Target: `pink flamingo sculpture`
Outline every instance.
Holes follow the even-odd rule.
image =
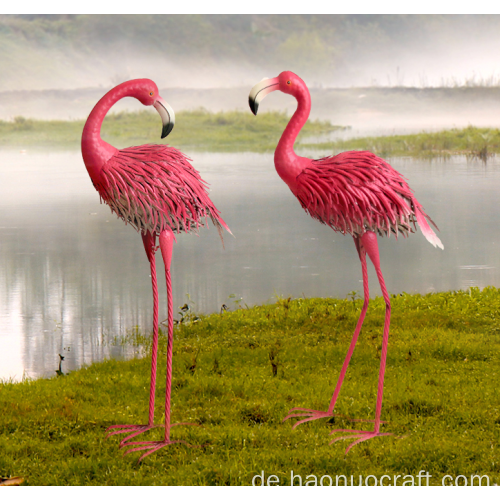
[[[253,87],[249,95],[249,103],[252,111],[256,116],[260,101],[269,93],[278,90],[295,97],[298,103],[297,109],[287,125],[275,151],[274,161],[277,172],[298,199],[302,207],[314,218],[343,234],[348,233],[352,235],[361,262],[364,294],[364,304],[328,410],[322,411],[298,407],[292,408],[284,420],[296,417],[307,417],[293,424],[293,428],[305,422],[332,416],[339,392],[360,332],[369,302],[369,295],[366,253],[374,265],[386,305],[375,419],[374,431],[338,429],[331,431],[353,433],[333,440],[330,444],[341,439],[357,439],[346,449],[346,454],[357,444],[377,436],[390,435],[380,431],[383,390],[391,310],[390,299],[386,289],[380,265],[377,237],[401,234],[405,237],[416,228],[416,221],[430,243],[443,249],[442,243],[427,223],[426,218],[437,228],[413,195],[412,191],[403,177],[382,159],[367,151],[356,151],[344,152],[334,156],[313,160],[296,155],[293,148],[296,137],[306,122],[311,108],[310,94],[304,81],[293,73],[285,70],[276,78],[264,79]]]
[[[166,137],[173,129],[175,117],[172,109],[160,96],[156,84],[148,79],[135,79],[118,85],[101,98],[89,115],[82,134],[82,153],[85,164],[93,184],[103,201],[108,204],[113,212],[140,232],[150,265],[153,293],[153,342],[148,424],[144,425],[112,425],[108,430],[116,429],[106,436],[124,433],[131,434],[120,442],[120,447],[132,445],[137,447],[126,452],[149,450],[141,456],[139,460],[167,445],[187,442],[179,440],[173,441],[169,438],[172,425],[170,419],[173,331],[173,312],[170,267],[175,233],[197,231],[209,217],[217,228],[222,239],[221,226],[230,231],[208,196],[206,184],[184,154],[172,147],[151,144],[131,147],[119,150],[102,140],[100,136],[101,125],[111,106],[124,97],[134,97],[146,106],[153,106],[159,113],[163,122],[162,138]],[[158,296],[155,261],[157,235],[165,267],[168,307],[168,336],[165,415],[165,435],[163,441],[129,442],[132,438],[154,427],[154,415],[158,336]]]

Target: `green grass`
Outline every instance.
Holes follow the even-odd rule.
[[[174,426],[173,437],[203,447],[191,448],[181,445],[164,448],[137,464],[138,452],[122,458],[117,436],[104,440],[108,425],[146,422],[150,362],[148,358],[125,361],[108,360],[53,379],[0,384],[0,476],[22,476],[29,485],[249,485],[256,474],[276,475],[282,484],[289,484],[291,470],[305,482],[308,475],[323,476],[352,475],[356,484],[368,476],[400,476],[398,485],[423,469],[432,475],[431,484],[439,484],[445,475],[488,475],[491,485],[500,481],[500,368],[500,289],[492,288],[424,295],[400,295],[392,297],[392,318],[382,418],[388,422],[383,428],[395,436],[379,437],[354,447],[345,458],[346,441],[330,445],[329,431],[338,427],[371,429],[371,423],[354,423],[340,417],[308,423],[292,430],[289,422],[280,422],[291,407],[300,406],[326,410],[362,304],[361,299],[280,299],[274,304],[201,317],[201,322],[183,322],[175,328],[172,421],[200,423],[201,427]],[[338,412],[351,418],[373,418],[384,311],[382,298],[373,299],[336,408]],[[165,336],[161,335],[157,396],[157,422],[161,420],[164,392]],[[137,332],[127,340],[136,344],[150,342]],[[160,429],[148,433],[148,439],[161,437]]]
[[[289,120],[285,113],[275,112],[263,113],[256,117],[249,112],[238,111],[214,113],[201,110],[179,112],[176,116],[176,126],[167,139],[162,141],[160,137],[161,122],[156,113],[148,111],[111,114],[106,118],[102,128],[102,138],[119,148],[146,143],[164,143],[188,151],[232,152],[273,152]],[[329,154],[349,150],[369,150],[381,156],[447,157],[456,154],[486,160],[500,151],[500,129],[470,127],[430,133],[424,132],[417,134],[359,138],[333,141],[321,141],[322,136],[342,128],[325,121],[309,120],[297,139],[296,148],[304,153],[311,149],[323,151]],[[79,148],[84,121],[41,121],[17,117],[12,122],[0,121],[0,148],[55,148],[72,149]],[[315,143],[303,141],[309,137],[320,138]]]
[[[491,156],[500,152],[500,129],[469,127],[461,129],[454,129],[435,132],[423,132],[416,134],[358,138],[354,139],[316,144],[306,144],[301,147],[319,149],[338,152],[349,150],[369,150],[382,157],[393,156],[440,157],[447,157],[454,154],[466,155],[473,158],[478,158],[485,161]]]
[[[275,112],[263,113],[256,117],[249,112],[240,112],[236,111],[215,113],[202,110],[180,112],[176,114],[176,124],[174,130],[165,140],[161,140],[161,121],[156,112],[144,111],[133,113],[120,113],[107,115],[102,128],[102,138],[119,148],[146,143],[168,144],[181,149],[220,152],[254,151],[259,152],[273,151],[290,118],[285,113]],[[17,117],[12,122],[0,121],[0,148],[14,147],[27,149],[35,147],[66,148],[79,148],[84,124],[84,120],[68,121],[41,121]],[[316,120],[307,122],[298,139],[319,135],[342,128],[325,121]]]

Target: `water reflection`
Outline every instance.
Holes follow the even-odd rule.
[[[139,235],[110,213],[108,206],[100,205],[78,152],[45,154],[37,153],[1,152],[0,159],[2,178],[0,193],[0,377],[55,376],[60,354],[64,355],[63,372],[108,356],[134,356],[134,349],[125,350],[111,341],[136,325],[147,332],[151,329],[152,301],[149,267]],[[308,217],[274,171],[272,155],[194,153],[194,164],[212,186],[211,196],[236,237],[226,235],[224,250],[214,228],[200,231],[200,236],[180,235],[174,249],[172,268],[175,312],[190,296],[195,312],[217,312],[223,303],[235,308],[230,293],[249,305],[273,301],[274,295],[345,297],[351,290],[362,292],[360,264],[351,238],[337,234]],[[499,261],[500,230],[496,226],[498,164],[468,163],[464,158],[447,161],[393,160],[392,164],[407,177],[421,204],[438,225],[445,252],[435,249],[419,233],[406,240],[384,239],[380,241],[381,262],[389,292],[426,292],[491,285],[500,286]],[[380,294],[375,274],[370,268],[371,295]],[[166,317],[165,288],[160,285],[161,316]],[[158,256],[158,275],[163,278],[163,269]]]

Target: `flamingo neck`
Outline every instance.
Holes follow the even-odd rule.
[[[294,151],[294,143],[299,133],[309,117],[311,106],[311,101],[309,92],[306,88],[305,91],[296,97],[298,104],[297,108],[284,131],[276,148],[274,159],[277,172],[293,191],[296,184],[296,177],[302,172],[308,159],[298,156]]]
[[[104,165],[118,150],[114,147],[101,139],[100,135],[102,123],[110,108],[119,100],[130,95],[129,89],[125,83],[114,88],[101,98],[90,113],[83,130],[81,143],[84,162],[91,178],[94,183],[99,180],[100,172]]]

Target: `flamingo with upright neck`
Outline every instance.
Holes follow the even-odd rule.
[[[364,302],[354,334],[327,411],[321,411],[298,407],[292,408],[284,420],[305,417],[294,424],[293,429],[304,422],[334,416],[334,408],[368,308],[369,295],[366,253],[374,265],[386,306],[379,374],[375,418],[373,431],[338,429],[331,431],[353,433],[334,439],[331,443],[343,439],[357,439],[346,449],[346,455],[352,447],[359,443],[375,437],[389,435],[380,431],[385,369],[388,345],[391,305],[380,266],[377,236],[389,236],[392,232],[396,237],[400,233],[405,237],[416,229],[417,222],[425,238],[436,247],[443,249],[443,245],[429,225],[427,220],[437,228],[418,202],[404,178],[385,161],[368,151],[351,151],[316,160],[298,156],[294,151],[293,146],[298,134],[308,119],[311,107],[311,99],[307,86],[300,77],[289,71],[285,71],[275,78],[262,80],[251,89],[248,102],[252,111],[256,116],[260,101],[269,93],[278,90],[296,98],[298,106],[283,133],[275,151],[274,161],[277,172],[299,201],[302,207],[314,218],[343,234],[351,234],[362,266]]]
[[[229,229],[208,196],[206,184],[184,154],[172,147],[151,144],[131,147],[119,150],[102,140],[100,136],[101,125],[109,109],[119,100],[125,97],[134,97],[146,106],[153,106],[161,116],[163,126],[161,138],[166,137],[173,129],[175,118],[173,110],[160,96],[156,84],[148,79],[138,79],[125,82],[117,86],[104,95],[91,112],[83,129],[81,146],[84,161],[93,184],[103,201],[110,206],[111,210],[141,233],[144,246],[150,265],[153,293],[153,341],[148,423],[141,425],[114,425],[108,428],[108,437],[116,434],[129,433],[121,442],[120,446],[137,446],[125,453],[147,450],[139,460],[167,445],[187,442],[180,440],[172,441],[170,437],[171,427],[178,424],[171,424],[170,418],[173,330],[173,311],[170,267],[175,233],[197,231],[210,218],[217,228],[222,239],[221,228]],[[165,268],[168,309],[168,332],[165,419],[165,435],[162,441],[131,442],[132,438],[155,427],[154,417],[158,339],[158,297],[155,258],[157,236]]]

